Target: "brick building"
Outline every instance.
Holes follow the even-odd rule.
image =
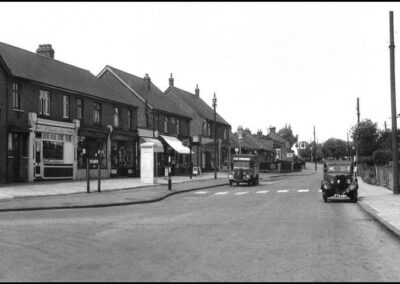
[[[138,132],[141,142],[152,142],[158,146],[157,151],[158,153],[155,158],[157,167],[156,174],[158,176],[164,175],[168,157],[168,149],[172,149],[172,175],[188,175],[190,166],[190,149],[182,144],[188,145],[190,140],[191,116],[184,108],[182,108],[180,103],[163,94],[163,93],[151,80],[148,74],[141,78],[111,66],[107,66],[96,76],[101,80],[106,83],[119,92],[127,93],[131,96],[138,108]]]
[[[51,45],[40,45],[35,53],[0,42],[0,165],[0,182],[9,182],[30,181],[46,179],[86,179],[86,158],[104,157],[101,161],[101,175],[108,178],[113,170],[116,175],[137,175],[137,150],[138,146],[137,123],[137,108],[131,97],[114,90],[87,70],[64,63],[54,59],[54,50]],[[90,173],[93,177],[97,175],[97,170]]]
[[[216,112],[217,144],[216,146],[214,140],[215,135],[214,116],[214,109],[201,99],[199,87],[197,85],[194,94],[181,89],[174,86],[174,79],[171,74],[169,81],[169,87],[164,91],[165,95],[181,105],[181,107],[192,117],[191,128],[191,132],[192,139],[191,143],[193,151],[192,159],[194,167],[200,167],[204,171],[209,171],[214,170],[214,162],[215,148],[217,148],[217,169],[228,169],[230,158],[230,140],[231,126]]]

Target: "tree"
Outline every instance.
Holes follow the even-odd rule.
[[[290,147],[291,149],[293,145],[298,142],[298,135],[294,136],[290,124],[289,125],[285,124],[285,127],[279,130],[278,133],[280,135],[286,140],[290,143]]]
[[[354,145],[358,151],[358,156],[372,156],[372,154],[378,147],[378,139],[379,135],[377,127],[377,124],[373,122],[369,119],[365,119],[351,128],[352,133],[352,138],[354,142]]]
[[[334,138],[330,138],[323,144],[322,148],[323,156],[326,157],[333,157],[336,159],[343,158],[341,157],[347,156],[348,151],[346,142],[340,139]]]

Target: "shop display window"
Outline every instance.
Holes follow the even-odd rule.
[[[63,160],[64,147],[64,143],[63,142],[49,141],[45,141],[47,140],[43,141],[43,159],[51,161],[52,160]]]
[[[106,140],[95,138],[78,136],[78,146],[77,150],[78,160],[78,169],[86,168],[86,161],[83,150],[84,148],[90,160],[91,159],[97,158],[99,150],[100,151],[104,152],[104,156],[101,160],[101,169],[107,169],[107,145]],[[97,168],[97,164],[90,165],[91,169]]]

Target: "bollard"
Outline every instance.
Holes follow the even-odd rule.
[[[87,154],[86,157],[86,167],[87,183],[87,193],[90,193],[90,187],[89,172],[89,159]]]

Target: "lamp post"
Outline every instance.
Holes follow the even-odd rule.
[[[217,179],[217,136],[217,132],[216,115],[216,109],[217,101],[215,92],[214,91],[214,96],[212,100],[212,103],[214,111],[214,147],[214,179]]]

